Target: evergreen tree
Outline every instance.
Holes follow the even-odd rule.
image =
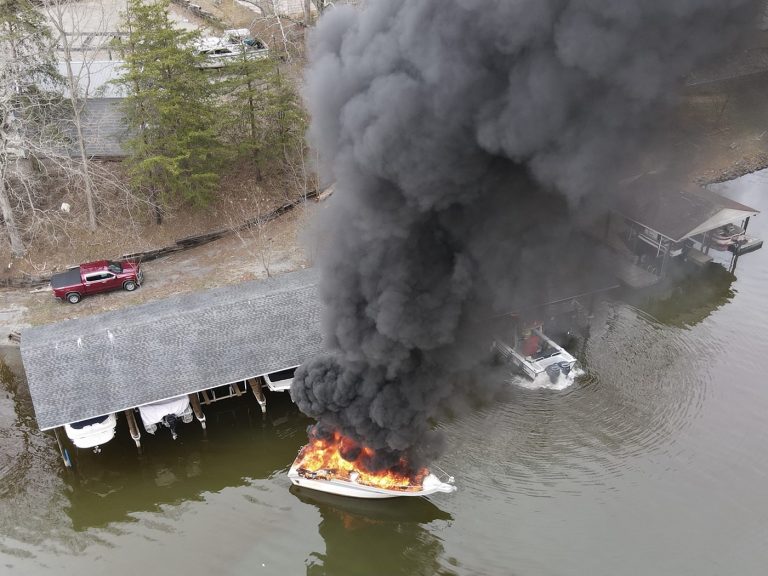
[[[57,72],[50,31],[39,14],[28,0],[0,0],[0,212],[14,255],[21,256],[26,252],[16,214],[24,212],[35,216],[38,210],[36,196],[42,188],[39,170],[34,169],[46,159],[58,155],[62,152],[61,121],[66,115],[61,101],[61,79]]]
[[[119,83],[125,85],[129,94],[125,99],[124,112],[129,134],[126,145],[129,152],[128,163],[133,184],[146,192],[155,209],[158,224],[162,221],[162,209],[171,199],[182,199],[201,206],[208,203],[218,183],[218,172],[223,160],[223,151],[215,132],[216,109],[213,86],[197,67],[200,57],[195,55],[193,47],[200,33],[177,30],[172,24],[168,15],[169,0],[151,1],[129,0],[124,22],[127,39],[121,45],[127,71]]]
[[[291,161],[291,157],[298,153],[303,154],[304,139],[307,127],[307,117],[298,92],[275,61],[267,77],[267,88],[264,99],[263,116],[265,123],[266,133],[265,138],[268,146],[275,156],[281,158],[287,163]]]
[[[222,69],[209,71],[211,78],[216,85],[222,101],[226,103],[225,109],[227,113],[220,116],[219,131],[237,155],[250,157],[256,170],[257,179],[261,179],[263,158],[262,120],[260,110],[260,95],[266,85],[265,77],[269,64],[269,59],[248,59],[244,51],[238,61]]]
[[[222,132],[234,149],[242,155],[251,157],[260,178],[262,169],[277,162],[290,162],[296,154],[303,153],[304,134],[307,126],[307,119],[298,92],[281,71],[278,60],[273,58],[251,59],[244,51],[239,60],[223,69],[218,84],[228,113],[222,116]]]

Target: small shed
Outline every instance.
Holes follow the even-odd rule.
[[[125,309],[28,329],[21,334],[21,354],[39,427],[44,430],[223,385],[234,383],[298,365],[321,351],[320,310],[316,271],[307,269],[263,281],[253,281],[197,293],[172,297]]]

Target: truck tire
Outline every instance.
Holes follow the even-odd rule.
[[[135,290],[137,286],[135,282],[130,280],[129,280],[125,282],[124,281],[123,288],[127,291],[131,291]]]
[[[81,299],[81,297],[79,293],[74,292],[66,294],[66,299],[69,303],[73,304],[77,304]]]

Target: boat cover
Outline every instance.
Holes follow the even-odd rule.
[[[176,398],[144,405],[138,407],[142,420],[145,426],[149,426],[160,423],[164,416],[171,414],[180,416],[189,408],[189,398],[186,396],[181,396]]]

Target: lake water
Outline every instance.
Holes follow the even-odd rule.
[[[265,417],[251,397],[210,413],[207,437],[196,425],[183,425],[179,441],[144,436],[145,453],[138,457],[126,429],[97,456],[81,450],[76,473],[63,468],[53,436],[38,431],[25,387],[19,378],[0,387],[0,574],[121,574],[172,573],[231,575],[485,574],[546,575],[764,575],[768,567],[768,383],[765,373],[768,339],[768,247],[740,258],[734,277],[721,270],[706,290],[684,289],[664,302],[635,307],[615,301],[598,308],[582,358],[590,376],[564,392],[513,389],[509,401],[481,411],[470,411],[442,425],[450,448],[439,464],[456,477],[456,494],[385,502],[348,500],[292,490],[284,473],[305,440],[308,422],[285,397],[273,395]],[[765,213],[750,223],[749,231],[768,240],[768,171],[747,176],[716,189]]]

